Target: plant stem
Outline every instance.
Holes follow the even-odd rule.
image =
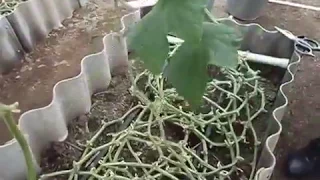
[[[207,8],[205,8],[205,13],[207,18],[214,23],[218,23],[218,22]]]
[[[36,180],[37,176],[37,175],[36,171],[34,167],[33,160],[32,156],[31,151],[27,142],[25,138],[19,129],[14,120],[12,113],[14,112],[18,112],[17,108],[18,104],[19,103],[15,103],[14,105],[8,106],[0,104],[0,116],[2,116],[5,122],[5,123],[11,134],[17,141],[22,149],[25,159],[27,168],[28,176],[28,180]]]
[[[129,71],[133,95],[137,97],[142,104],[130,109],[119,121],[111,123],[121,123],[116,133],[108,134],[113,137],[108,143],[97,147],[93,146],[93,140],[104,134],[100,130],[88,143],[87,150],[71,171],[60,171],[70,175],[68,179],[76,179],[76,176],[90,175],[89,179],[95,179],[98,174],[103,174],[103,179],[154,179],[165,178],[175,180],[184,177],[191,180],[206,179],[228,179],[237,169],[237,163],[244,161],[240,145],[247,144],[248,131],[251,131],[254,139],[252,167],[249,180],[253,179],[255,174],[257,155],[259,142],[252,121],[264,110],[265,98],[264,91],[260,88],[257,73],[250,68],[246,61],[240,61],[240,66],[236,69],[225,69],[221,71],[225,78],[221,81],[215,78],[207,84],[207,94],[203,97],[211,108],[210,112],[206,111],[199,114],[187,109],[183,108],[183,104],[179,102],[184,100],[172,89],[166,87],[165,81],[161,76],[156,76],[147,71],[142,72],[134,76],[131,68]],[[212,150],[222,148],[229,151],[228,162],[222,162],[215,156]],[[93,157],[100,160],[89,172],[79,172],[78,170],[83,168],[83,164]],[[129,126],[124,117],[137,110],[141,111]],[[206,127],[212,127],[210,131],[216,131],[215,135],[222,136],[222,140],[207,135]],[[194,136],[202,142],[197,145],[191,145],[193,140],[190,135]],[[100,151],[105,151],[104,157],[96,158],[95,154]],[[249,101],[257,100],[261,103],[251,106]],[[171,139],[175,135],[179,135],[182,130],[181,138]],[[213,156],[218,162],[210,161]],[[198,153],[198,145],[203,146]],[[139,81],[141,87],[136,86]],[[146,95],[152,94],[152,98]],[[178,134],[172,134],[175,130]],[[174,129],[170,130],[171,124]],[[238,128],[238,123],[242,130]]]

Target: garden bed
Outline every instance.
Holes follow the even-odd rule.
[[[84,148],[81,144],[86,144],[86,141],[90,139],[102,124],[102,122],[107,122],[116,119],[120,118],[132,105],[134,99],[132,97],[129,92],[130,84],[129,80],[125,74],[114,77],[111,82],[107,91],[98,93],[92,96],[92,102],[93,102],[90,113],[81,116],[73,120],[70,124],[68,128],[69,134],[67,139],[63,142],[52,142],[42,155],[41,167],[43,168],[43,172],[54,172],[60,170],[72,168],[72,164],[75,159],[79,159],[83,152]]]
[[[233,153],[238,151],[231,152],[233,148],[229,148],[231,156],[226,156],[225,150],[218,148],[212,151],[216,150],[215,155],[219,156],[218,159],[213,162],[209,161],[209,155],[208,158],[208,162],[206,162],[206,153],[198,155],[197,151],[190,150],[199,143],[199,139],[194,136],[200,136],[198,128],[200,123],[191,124],[189,120],[198,114],[196,113],[192,113],[188,108],[188,104],[182,103],[179,97],[169,89],[167,93],[175,99],[173,106],[165,107],[170,110],[169,117],[171,112],[179,117],[175,118],[181,120],[179,124],[178,121],[174,120],[168,125],[164,122],[167,131],[163,130],[166,135],[161,135],[161,124],[160,122],[156,129],[150,128],[152,129],[145,134],[139,131],[145,132],[144,127],[148,126],[148,116],[152,118],[150,109],[145,111],[145,114],[141,116],[140,120],[133,121],[142,128],[138,131],[135,130],[136,135],[140,136],[139,138],[129,137],[132,139],[139,142],[138,138],[143,140],[140,143],[134,144],[131,147],[125,143],[121,143],[121,135],[132,132],[132,128],[137,126],[129,126],[129,130],[113,134],[114,140],[108,141],[107,146],[111,147],[109,143],[113,144],[111,149],[118,148],[126,145],[128,151],[123,151],[130,155],[122,157],[138,161],[134,154],[144,156],[149,154],[147,153],[131,153],[131,151],[139,152],[145,148],[145,152],[153,152],[150,154],[160,154],[161,150],[156,149],[157,153],[153,153],[155,149],[149,149],[146,147],[155,142],[159,142],[160,147],[163,143],[170,147],[162,151],[167,157],[166,163],[162,164],[152,164],[149,157],[145,159],[150,161],[143,165],[139,162],[140,170],[130,169],[129,174],[125,168],[118,168],[118,175],[122,176],[123,174],[127,174],[130,179],[132,172],[138,171],[136,173],[140,176],[142,171],[145,174],[151,173],[151,176],[161,177],[158,174],[166,174],[166,172],[159,170],[163,167],[169,167],[165,170],[177,176],[183,176],[187,175],[188,178],[197,173],[193,173],[196,171],[206,171],[208,172],[212,171],[215,172],[209,175],[226,176],[233,176],[237,177],[246,176],[252,176],[250,166],[258,162],[258,157],[262,163],[257,166],[258,172],[254,177],[260,180],[269,179],[274,167],[274,158],[272,153],[281,129],[279,122],[281,119],[287,102],[284,92],[288,84],[293,81],[293,74],[295,70],[295,66],[300,59],[296,54],[293,54],[292,46],[292,42],[280,34],[273,32],[267,32],[257,25],[242,26],[232,21],[229,21],[230,24],[238,28],[240,32],[244,33],[245,37],[242,46],[242,50],[249,50],[255,53],[259,53],[267,55],[272,55],[277,57],[292,58],[292,61],[289,65],[287,71],[283,70],[278,76],[271,76],[276,74],[277,69],[272,68],[269,72],[265,71],[261,75],[268,79],[259,82],[265,85],[260,86],[269,87],[272,83],[275,88],[271,88],[265,92],[270,98],[270,104],[266,108],[272,112],[272,116],[269,114],[264,117],[262,115],[254,126],[260,132],[258,129],[265,129],[266,125],[264,124],[263,119],[267,119],[275,125],[275,128],[271,135],[267,134],[267,140],[260,145],[262,150],[262,154],[260,158],[257,149],[259,144],[257,140],[252,141],[252,137],[254,137],[254,133],[243,136],[240,140],[248,139],[247,143],[255,148],[247,148],[245,142],[242,148],[238,147],[246,153],[240,155],[245,157],[245,161],[239,156]],[[100,53],[86,57],[82,62],[82,71],[80,75],[71,79],[58,83],[54,89],[54,97],[52,103],[48,106],[44,108],[30,111],[22,115],[21,119],[19,121],[22,131],[29,136],[30,145],[36,159],[40,162],[40,154],[46,147],[49,151],[60,149],[60,147],[66,148],[70,148],[71,152],[79,150],[79,152],[74,154],[75,157],[81,156],[81,149],[85,149],[80,145],[84,143],[77,143],[77,140],[82,140],[90,138],[93,134],[83,137],[77,137],[74,135],[81,134],[81,130],[77,131],[72,130],[77,126],[85,132],[89,130],[90,132],[90,127],[86,128],[86,123],[82,123],[87,119],[82,116],[78,121],[79,125],[71,126],[68,129],[72,132],[68,140],[72,142],[65,141],[63,144],[55,143],[54,148],[49,145],[52,142],[63,141],[67,138],[68,130],[65,124],[70,124],[69,120],[74,119],[80,115],[90,111],[92,109],[91,114],[88,116],[97,127],[105,115],[102,112],[107,109],[101,108],[95,109],[95,106],[91,108],[91,95],[96,92],[100,92],[109,88],[108,86],[110,79],[110,72],[114,71],[114,66],[121,64],[123,65],[127,53],[125,48],[126,46],[122,44],[124,39],[120,40],[116,34],[112,34],[105,37],[104,40],[105,49]],[[61,153],[57,152],[56,156],[49,160],[45,158],[42,158],[43,165],[48,173],[61,169],[67,169],[72,167],[69,161],[61,161],[57,160]],[[223,138],[214,139],[218,142],[213,144],[209,139],[205,139],[209,145],[206,150],[212,148],[210,145],[220,146],[234,143],[228,141],[228,138],[234,138],[234,135],[238,135],[238,131],[234,130],[230,137],[226,137],[227,141],[225,143]],[[122,126],[108,129],[123,120],[108,121],[117,117],[110,117],[105,121],[108,123],[101,123],[105,126],[108,126],[107,131],[110,132],[112,130],[116,132],[120,129],[122,130],[128,127],[126,126]],[[129,15],[124,18],[123,22],[126,26],[131,24],[139,19],[139,12],[136,12]],[[110,162],[103,162],[104,166],[108,167],[123,166],[136,166],[136,164],[124,164],[121,162],[114,162],[117,164],[110,164]],[[74,164],[73,164],[77,173],[88,175],[93,172],[87,173],[77,165],[82,164],[87,160],[83,160]],[[5,150],[15,148],[16,142],[11,142],[0,148],[0,152],[8,152]],[[145,109],[148,103],[145,102],[146,98],[142,98],[139,96],[142,103],[137,105],[139,109]],[[245,129],[241,120],[244,117],[241,117],[237,124],[232,124],[232,127],[241,129]],[[23,166],[20,165],[13,169],[10,169],[12,173],[18,173],[22,174]],[[190,133],[190,137],[185,140],[184,135],[180,136],[179,134],[184,133],[181,129],[189,129]],[[93,151],[89,148],[87,152],[89,154],[85,155],[85,158],[89,158],[103,148]],[[5,166],[2,167],[1,162],[8,162],[7,156],[0,158],[1,169],[3,170]],[[104,94],[102,93],[98,96],[102,96],[96,102],[105,103],[108,101],[103,100]],[[199,161],[194,163],[201,167],[192,167],[191,163],[187,162],[190,160]],[[10,158],[15,157],[17,160],[22,158],[21,154],[15,154],[14,157],[12,153]],[[47,162],[51,162],[56,161],[56,166],[49,167]],[[247,97],[250,93],[246,94],[248,90],[244,90],[241,98]],[[263,98],[265,96],[259,95],[260,90],[258,90],[251,94],[258,94],[257,97]],[[108,176],[116,175],[109,170],[104,174]],[[261,113],[265,109],[260,106],[260,108],[254,109],[256,111]],[[156,174],[153,174],[155,170],[150,170],[153,172],[149,172],[150,168],[154,168],[160,173]],[[253,106],[256,102],[258,108],[260,103],[263,102],[258,100],[253,102]],[[162,141],[156,137],[158,135],[168,140]],[[231,93],[230,96],[224,99],[232,98],[237,99],[237,95],[233,97]],[[127,107],[122,110],[127,111],[131,103],[127,103]],[[199,152],[205,151],[206,147],[202,146]],[[61,173],[72,173],[74,169],[69,170],[71,171],[65,171]],[[147,97],[153,101],[155,97],[151,95]],[[230,159],[232,168],[229,167],[225,167],[226,164],[230,163]],[[256,89],[251,87],[261,87],[251,84],[250,89]],[[242,164],[233,163],[235,159],[238,162],[242,161]],[[1,174],[5,173],[10,174],[9,170],[1,172]],[[155,112],[162,112],[161,109],[156,108]],[[264,134],[258,134],[258,138],[262,138]],[[184,115],[189,116],[193,116],[190,118],[183,118]],[[200,160],[195,156],[203,158],[204,162]],[[119,112],[118,117],[124,114],[123,112]],[[98,123],[96,118],[91,118],[96,116],[99,116]],[[276,93],[277,97],[275,102],[273,101]],[[246,76],[240,76],[242,78],[251,78]],[[157,83],[157,77],[152,77]],[[161,117],[167,114],[157,114]],[[188,163],[188,166],[183,166],[183,163]],[[257,37],[261,42],[257,44]],[[228,72],[232,74],[234,73],[238,77],[237,73],[233,72]],[[231,83],[231,87],[237,87],[235,85]],[[185,113],[181,113],[180,106]],[[249,158],[244,156],[246,155],[252,155]],[[219,79],[219,81],[227,81],[224,79]],[[182,168],[185,173],[180,173]],[[250,161],[255,163],[248,165]],[[224,130],[220,127],[219,132]],[[251,70],[249,74],[254,75]],[[200,132],[204,132],[201,128],[200,126]],[[223,77],[233,77],[231,76],[220,76]],[[177,99],[180,105],[177,106]],[[220,122],[223,123],[227,123],[230,121]],[[285,50],[280,51],[280,47]],[[211,112],[201,112],[205,114]],[[165,119],[161,120],[164,121],[172,118]],[[190,125],[195,125],[191,129]],[[234,129],[229,126],[229,130]],[[192,158],[188,158],[191,153]],[[210,155],[210,160],[214,159]],[[155,91],[154,90],[151,86],[151,91]],[[121,161],[120,156],[117,160]],[[183,156],[183,159],[177,158]],[[215,164],[218,168],[212,166]],[[241,167],[242,171],[237,169]],[[154,121],[154,122],[158,122],[159,119]],[[115,84],[121,85],[119,82]],[[158,87],[158,83],[154,86]],[[145,91],[145,88],[140,90]],[[248,122],[249,126],[252,123]],[[152,132],[151,137],[149,132]],[[252,156],[253,151],[255,155]],[[231,174],[228,173],[230,169]],[[160,105],[163,103],[161,100]],[[219,109],[215,104],[214,106]],[[277,77],[275,79],[271,77]],[[254,78],[250,80],[256,80]],[[158,93],[160,96],[162,93]],[[105,107],[103,105],[99,107]],[[105,138],[101,139],[105,141]],[[99,142],[95,145],[99,145]],[[199,149],[197,145],[196,149]],[[221,154],[216,152],[222,152]],[[166,177],[170,177],[167,174]],[[136,103],[135,99],[133,102]],[[119,153],[122,149],[120,148]],[[225,105],[224,102],[221,103]],[[182,128],[177,128],[177,126]],[[155,133],[156,130],[158,134]],[[227,83],[228,87],[229,83]],[[235,122],[237,122],[237,118]]]
[[[122,179],[133,178],[129,175],[137,174],[140,179],[150,179],[153,173],[154,179],[186,179],[197,178],[202,170],[207,167],[200,165],[206,161],[210,167],[222,170],[205,177],[209,179],[227,177],[233,180],[247,178],[252,180],[258,157],[258,152],[266,130],[276,96],[285,70],[279,71],[276,76],[268,72],[275,67],[252,65],[260,69],[265,77],[260,78],[248,69],[249,65],[245,64],[238,71],[244,74],[248,73],[249,84],[238,89],[236,97],[245,99],[245,94],[256,93],[249,98],[247,107],[238,101],[239,115],[231,122],[233,130],[229,129],[227,134],[221,132],[227,124],[226,118],[230,116],[221,117],[221,122],[216,120],[202,128],[196,123],[201,120],[198,113],[203,113],[203,122],[217,116],[216,110],[225,106],[229,103],[230,99],[226,102],[233,88],[246,78],[233,74],[233,78],[240,79],[232,84],[232,79],[228,79],[227,75],[232,75],[231,71],[214,72],[215,76],[209,88],[212,93],[208,93],[205,103],[198,111],[192,113],[190,109],[172,89],[163,89],[165,94],[171,93],[166,98],[175,108],[167,111],[163,110],[160,114],[167,114],[160,118],[164,120],[162,125],[157,125],[157,117],[152,123],[147,121],[150,112],[144,112],[148,116],[142,115],[143,108],[142,104],[146,104],[129,94],[130,82],[127,75],[117,76],[111,80],[111,84],[107,91],[93,95],[92,107],[89,115],[83,115],[73,121],[68,128],[69,135],[65,142],[52,143],[47,147],[42,156],[42,163],[43,173],[61,173],[62,175],[53,177],[49,174],[50,178],[59,179],[67,179],[70,175],[61,170],[70,169],[70,173],[74,167],[74,161],[82,163],[80,169],[84,173],[92,168],[101,169],[99,161],[128,164],[123,166],[130,171],[126,174],[120,165],[115,165],[106,177],[111,179],[113,173],[123,175]],[[184,151],[176,149],[175,156],[184,159],[183,154],[191,156],[192,151],[204,160],[199,162],[195,158],[190,161],[194,166],[194,171],[199,171],[197,176],[191,171],[187,174],[171,173],[172,177],[159,170],[158,174],[149,172],[149,176],[145,174],[146,169],[151,171],[149,167],[141,168],[156,163],[161,163],[159,152],[168,157],[175,155],[168,153],[178,146],[180,141],[184,141],[186,147],[191,148]],[[147,128],[136,129],[141,135],[133,135],[127,139],[115,140],[110,137],[110,133],[121,134],[130,130],[130,126],[139,126],[137,120],[141,119],[140,126],[149,125],[152,134],[162,149],[158,152],[151,147],[157,145],[151,138],[147,141],[148,137],[142,137],[150,133]],[[144,77],[139,80],[138,84],[140,91],[149,86],[145,81],[148,76],[150,82],[163,81],[163,79],[154,77],[145,71]],[[190,119],[183,123],[183,115],[180,124],[178,115],[172,112],[179,110],[179,106],[183,106],[182,110],[187,114],[197,113],[193,118],[199,118],[194,121]],[[123,146],[106,147],[86,157],[90,150],[102,147],[113,141],[117,141]],[[232,137],[227,138],[226,134],[237,136],[238,143],[233,144],[231,148],[224,144],[225,140],[232,142]],[[143,93],[153,101],[154,97],[160,94],[149,89]],[[252,110],[251,115],[256,116],[249,120],[242,114],[246,114],[246,108]],[[180,166],[169,163],[160,169],[164,170]],[[96,177],[105,175],[108,170],[104,169],[96,173]],[[87,142],[92,142],[91,147],[85,150],[88,146]],[[129,165],[136,162],[136,169]],[[216,102],[220,105],[213,105],[207,102]],[[197,128],[194,132],[191,128],[191,124]],[[207,157],[203,157],[202,151],[207,153]],[[107,159],[116,156],[120,159]],[[230,112],[237,110],[229,107]],[[130,109],[131,114],[124,115]],[[190,130],[187,136],[184,130]],[[206,140],[202,138],[207,136],[210,140]],[[220,128],[214,124],[221,124]],[[171,146],[165,143],[174,143]],[[160,128],[164,134],[159,133]],[[220,90],[226,89],[227,93]],[[123,121],[119,121],[123,115]],[[225,167],[220,168],[218,164]],[[214,110],[207,110],[214,107]],[[118,172],[115,168],[120,168]],[[217,142],[211,144],[211,141]],[[107,152],[109,156],[105,157]],[[87,177],[83,175],[78,177]],[[119,150],[111,150],[117,148]]]
[[[8,74],[0,76],[0,98],[2,103],[19,102],[19,107],[22,113],[32,109],[39,108],[48,105],[52,99],[52,89],[55,84],[63,79],[76,76],[80,71],[80,64],[82,58],[89,54],[100,52],[103,48],[102,38],[111,31],[118,31],[120,27],[120,18],[129,11],[122,9],[114,9],[114,7],[101,0],[91,0],[88,4],[80,9],[75,10],[72,18],[63,21],[63,26],[49,33],[48,37],[43,41],[38,43],[30,53],[26,54],[22,53],[19,62],[24,57],[24,61],[17,66]],[[0,130],[2,134],[0,137],[0,144],[12,139],[3,121],[0,121]],[[14,46],[6,41],[4,47],[9,49],[16,46]],[[16,54],[16,50],[4,51]],[[3,37],[11,37],[4,34]],[[1,30],[0,26],[0,33],[2,38]],[[18,119],[19,115],[15,117]]]

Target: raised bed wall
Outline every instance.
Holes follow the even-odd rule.
[[[5,16],[0,16],[0,60],[0,74],[9,72],[14,66],[16,64],[22,61],[24,52],[31,52],[37,42],[44,39],[54,29],[60,27],[63,20],[72,16],[74,10],[80,7],[80,4],[78,0],[28,0],[30,1],[23,2],[16,6],[12,13]]]
[[[111,73],[118,67],[126,66],[128,60],[126,42],[124,37],[117,33],[106,35],[103,40],[104,48],[102,52],[86,56],[81,63],[81,73],[75,77],[61,81],[54,86],[53,93],[53,99],[50,105],[43,108],[31,110],[23,114],[19,120],[19,125],[22,131],[26,134],[36,161],[39,161],[40,153],[47,144],[53,141],[64,141],[68,135],[67,124],[73,119],[90,111],[91,103],[91,95],[96,92],[107,90],[111,77]],[[288,103],[286,93],[294,79],[296,68],[300,61],[300,57],[293,49],[293,42],[279,33],[268,31],[256,24],[244,25],[239,24],[232,20],[220,20],[223,22],[238,29],[240,33],[244,34],[241,50],[249,50],[254,53],[258,53],[292,59],[284,76],[283,82],[280,88],[273,112],[270,121],[273,121],[270,134],[266,139],[259,163],[259,169],[255,178],[257,180],[269,180],[275,165],[275,158],[273,152],[278,140],[282,127],[280,121],[281,121]],[[23,156],[17,143],[13,140],[0,147],[0,177],[6,180],[15,180],[23,179],[26,174]],[[137,11],[122,18],[123,33],[129,25],[140,20],[140,11]]]
[[[6,72],[10,69],[11,69],[14,64],[19,62],[23,58],[24,52],[20,43],[15,33],[7,19],[8,18],[0,18],[0,74],[4,72]]]

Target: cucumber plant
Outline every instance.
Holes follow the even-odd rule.
[[[238,58],[237,49],[240,41],[233,29],[214,20],[210,13],[206,7],[208,0],[159,0],[149,13],[129,31],[128,36],[129,47],[133,52],[134,56],[143,62],[145,67],[154,74],[160,74],[167,60],[169,62],[166,67],[167,77],[170,83],[176,88],[177,92],[187,100],[193,107],[200,106],[202,98],[208,80],[207,65],[214,65],[220,67],[235,68],[238,63]],[[183,43],[173,55],[168,56],[169,50],[169,43],[167,37],[168,33],[183,40]]]

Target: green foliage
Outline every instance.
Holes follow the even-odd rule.
[[[165,20],[155,12],[151,12],[141,21],[135,26],[134,32],[128,34],[129,42],[130,49],[133,49],[136,54],[143,60],[146,67],[152,72],[157,74],[161,72],[164,62],[167,57],[169,52],[169,48],[167,39],[166,34],[167,36],[167,27],[163,25]]]
[[[16,140],[20,146],[24,155],[27,169],[27,179],[30,180],[36,180],[37,174],[33,162],[31,151],[27,142],[25,138],[20,130],[16,124],[13,117],[13,113],[20,113],[20,110],[16,109],[18,108],[18,103],[15,103],[11,105],[5,105],[1,103],[0,104],[0,120],[3,119],[11,134]]]
[[[202,96],[204,92],[208,78],[207,69],[208,64],[212,64],[220,67],[235,68],[238,63],[238,58],[237,49],[238,41],[232,28],[222,24],[205,22],[206,14],[205,8],[208,0],[159,0],[152,10],[138,23],[131,30],[128,35],[129,47],[139,59],[143,61],[146,68],[155,74],[161,73],[166,60],[169,60],[167,77],[179,94],[183,96],[192,106],[199,106],[202,100]],[[168,57],[169,49],[169,43],[166,37],[168,34],[172,34],[185,41],[181,47],[177,50],[173,56]]]
[[[237,50],[240,45],[241,38],[240,40],[235,33],[233,29],[223,24],[205,23],[204,24],[204,33],[203,38],[204,44],[209,51],[210,55],[210,59],[209,63],[220,67],[227,67],[234,68],[237,66],[238,62],[238,55]]]

